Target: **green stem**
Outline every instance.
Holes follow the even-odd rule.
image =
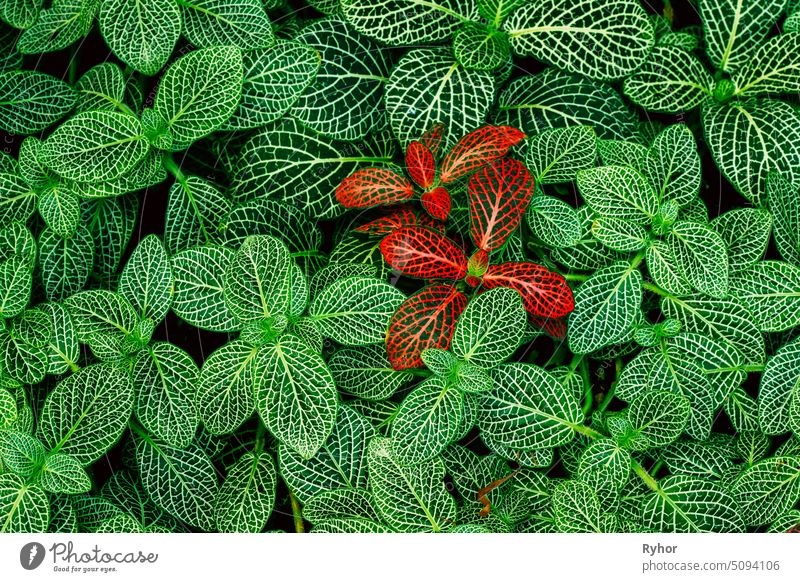
[[[564,278],[568,281],[577,281],[581,282],[586,281],[589,277],[589,275],[577,274],[563,274]]]
[[[289,490],[289,494],[294,520],[294,524],[296,533],[305,533],[305,529],[302,517],[300,504],[291,490]]]
[[[655,479],[634,459],[632,462],[632,467],[634,471],[644,482],[651,490],[657,493],[661,493],[661,488]]]
[[[621,372],[622,368],[622,363],[621,358],[616,358],[615,363],[615,378],[610,387],[603,400],[597,409],[600,412],[604,412],[607,407],[610,403],[613,398]]]
[[[643,288],[663,297],[673,298],[674,296],[672,294],[658,286],[650,282],[645,281],[643,284]]]
[[[590,375],[589,377],[588,362],[584,359],[582,359],[578,365],[583,383],[584,383],[584,401],[582,409],[583,415],[586,416],[591,410],[593,402],[593,396]]]

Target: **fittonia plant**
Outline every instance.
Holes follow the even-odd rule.
[[[702,0],[698,17],[669,2],[663,15],[636,0],[588,1],[357,0],[108,0],[0,1],[0,271],[0,532],[596,532],[792,531],[800,527],[800,210],[798,124],[790,96],[797,91],[798,3]]]

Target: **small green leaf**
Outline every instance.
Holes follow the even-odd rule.
[[[33,71],[16,71],[0,72],[0,129],[13,134],[31,134],[41,131],[64,117],[73,107],[76,101],[75,91],[65,82],[50,75]]]
[[[538,184],[552,184],[573,181],[577,171],[594,167],[597,155],[596,150],[596,138],[594,129],[589,126],[573,126],[564,128],[549,130],[534,135],[527,140],[526,161]]]
[[[734,274],[731,278],[731,294],[739,298],[752,312],[757,327],[762,331],[783,331],[800,324],[800,268],[781,261],[761,261],[744,270]]]
[[[48,492],[70,494],[85,493],[91,489],[91,482],[87,474],[75,457],[62,453],[58,453],[47,457],[42,470],[40,485]]]
[[[169,258],[161,240],[156,235],[149,235],[143,239],[134,250],[121,274],[119,284],[119,294],[129,300],[141,319],[149,318],[156,322],[160,322],[169,310],[172,299],[173,289],[173,277]]]
[[[214,503],[214,516],[217,529],[222,532],[257,533],[264,529],[274,506],[277,477],[274,463],[271,457],[264,453],[246,453],[240,457],[230,469],[216,496]]]

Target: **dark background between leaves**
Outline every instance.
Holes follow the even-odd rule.
[[[639,112],[640,118],[660,121],[666,124],[685,123],[691,128],[700,145],[703,172],[702,195],[711,219],[728,210],[748,204],[721,175],[702,142],[702,131],[699,121],[699,112],[695,110],[685,115],[656,115]],[[111,61],[124,67],[108,49],[95,26],[86,39],[78,45],[75,51],[68,50],[25,57],[23,68],[45,72],[66,80],[71,77],[77,79],[90,68],[102,62]],[[216,349],[230,339],[228,334],[203,331],[186,324],[170,312],[154,334],[154,339],[171,341],[191,354],[199,365]],[[173,181],[171,177],[161,184],[137,194],[140,200],[138,221],[122,261],[122,266],[140,239],[150,234],[163,235],[168,192]],[[220,167],[207,166],[208,160],[215,160],[206,143],[200,143],[174,157],[188,172],[214,179],[221,186],[225,186],[225,177]],[[267,526],[267,530],[295,531],[286,487],[279,478],[275,510]],[[566,346],[547,338],[539,338],[520,348],[514,359],[543,363],[558,349],[565,350]],[[124,445],[125,435],[121,443],[94,465],[94,481],[99,489],[109,475],[123,467],[123,459],[129,452]],[[674,30],[701,23],[695,7],[687,0],[671,1]],[[592,361],[592,380],[595,396],[602,398],[614,376],[614,362]],[[545,66],[535,60],[515,58],[515,70],[511,77],[540,72]],[[290,0],[286,14],[297,13],[304,19],[324,16],[295,0]],[[23,136],[2,135],[2,150],[16,157]],[[461,442],[482,455],[489,452],[479,440],[476,429]],[[322,222],[320,226],[325,236],[325,251],[330,250],[335,224]],[[144,80],[150,83],[144,88],[145,104],[152,100],[159,76]],[[713,429],[718,432],[731,432],[732,428],[725,415],[720,415]],[[664,14],[665,2],[642,2],[651,14]],[[227,454],[216,461],[222,471],[236,457]],[[238,439],[244,443],[254,427],[246,425],[239,432]],[[192,49],[183,40],[176,48],[176,57]],[[758,380],[752,375],[745,387],[754,395]],[[43,397],[54,383],[48,378],[39,395]],[[778,258],[772,242],[766,254],[768,258]],[[551,473],[554,477],[564,472],[557,463]],[[280,23],[280,18],[271,13],[272,22]],[[391,49],[400,55],[406,49]],[[577,205],[579,201],[575,193],[572,203]],[[33,302],[44,301],[43,296]],[[231,141],[238,141],[237,135]]]

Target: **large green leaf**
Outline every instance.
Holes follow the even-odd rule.
[[[166,213],[164,238],[167,251],[174,254],[184,249],[213,242],[218,229],[231,208],[231,202],[217,187],[202,178],[188,175],[185,180],[175,182],[170,189],[169,193]]]
[[[146,75],[155,75],[167,62],[177,42],[181,28],[181,15],[175,0],[104,0],[100,5],[98,20],[101,32],[107,44],[122,61]]]
[[[512,355],[521,341],[525,330],[527,319],[521,296],[513,289],[499,287],[486,292],[471,301],[460,315],[453,333],[451,347],[453,354],[464,360],[485,368],[490,368],[501,363]]]
[[[671,475],[659,481],[658,491],[651,493],[645,502],[643,509],[644,526],[654,531],[677,533],[720,532],[731,533],[742,532],[744,528],[737,504],[729,492],[719,485],[705,478],[677,475]]]
[[[474,0],[437,0],[429,2],[420,2],[416,0],[393,0],[387,4],[370,0],[342,0],[341,7],[343,14],[353,28],[384,43],[392,45],[415,45],[445,40],[453,34],[460,23],[478,15]]]
[[[512,363],[497,367],[489,372],[495,386],[492,390],[479,396],[478,425],[482,432],[506,446],[519,449],[548,448],[568,444],[574,436],[574,427],[582,422],[583,416],[578,402],[573,393],[554,376],[540,367],[530,364]]]
[[[332,141],[317,134],[294,119],[283,119],[255,136],[243,146],[238,160],[235,181],[235,194],[240,198],[268,197],[284,201],[304,211],[310,216],[316,218],[330,218],[340,215],[345,209],[335,201],[335,189],[342,180],[359,167],[391,164],[394,147],[392,142],[381,137],[366,140],[358,149],[351,144]]]
[[[65,116],[72,108],[76,101],[75,91],[63,81],[45,73],[15,70],[0,73],[0,129],[13,134],[30,134],[43,130]]]
[[[28,186],[25,181],[15,174],[0,173],[0,225],[6,227],[16,222],[23,223],[35,212],[37,203],[37,194]]]
[[[713,65],[718,69],[728,72],[738,69],[752,58],[756,50],[782,13],[786,3],[784,0],[739,0],[735,2],[728,0],[704,0],[700,5],[700,14],[703,25],[705,50]]]
[[[338,350],[331,355],[327,363],[338,389],[358,397],[370,400],[383,400],[395,393],[402,384],[412,378],[411,373],[394,370],[388,357],[384,345],[370,345],[356,348],[346,348]]]
[[[659,132],[650,148],[642,171],[655,188],[660,204],[672,199],[682,207],[696,199],[700,191],[701,179],[701,162],[694,136],[688,126],[681,124],[673,124]]]
[[[597,155],[596,150],[596,138],[594,129],[589,126],[573,126],[564,128],[543,131],[529,138],[527,142],[526,163],[539,184],[550,184],[573,181],[577,171],[594,167]]]
[[[331,374],[321,357],[292,335],[285,335],[276,343],[265,345],[259,350],[255,364],[260,373],[256,375],[255,395],[256,407],[267,428],[281,441],[305,458],[312,458],[324,443],[332,431],[336,417],[337,393]]]
[[[275,41],[272,25],[260,0],[179,0],[183,20],[183,33],[192,44],[199,47],[213,47],[225,45],[232,45],[244,50],[256,49],[271,46]]]
[[[769,242],[772,220],[769,212],[765,209],[745,208],[739,208],[727,212],[714,219],[710,225],[721,237],[727,248],[729,266],[731,273],[748,267],[763,257]]]
[[[634,430],[647,439],[647,443],[654,448],[664,446],[676,440],[685,429],[690,413],[690,401],[684,396],[663,390],[655,390],[636,397],[631,403],[627,410],[627,418]]]
[[[556,526],[560,532],[571,533],[602,533],[600,502],[597,495],[590,486],[582,482],[574,480],[569,480],[561,483],[554,488],[552,495],[553,512]]]
[[[61,185],[48,188],[42,192],[38,200],[38,207],[39,213],[45,223],[54,233],[63,238],[69,238],[76,232],[81,216],[78,197],[66,187]]]
[[[580,217],[573,207],[561,200],[551,196],[541,195],[536,195],[531,200],[526,213],[526,221],[533,235],[550,247],[557,248],[566,248],[574,246],[581,239],[581,228]]]
[[[320,57],[314,48],[298,42],[280,41],[270,48],[247,51],[243,54],[244,80],[242,90],[242,97],[234,114],[225,124],[224,129],[245,129],[261,127],[278,119],[287,112],[314,80],[320,66]]]
[[[512,49],[518,54],[535,58],[571,72],[602,80],[618,79],[631,73],[641,65],[654,43],[654,34],[646,13],[639,3],[633,0],[613,0],[598,6],[588,0],[565,2],[557,0],[543,0],[538,2],[528,3],[514,11],[503,27],[508,34]]]
[[[382,113],[379,107],[383,93],[383,84],[387,81],[391,62],[389,52],[351,29],[341,18],[333,17],[317,21],[304,28],[296,40],[316,50],[321,60],[315,81],[300,97],[290,113],[308,127],[331,138],[351,141],[362,138],[380,121]]]
[[[621,340],[630,329],[639,313],[642,295],[642,284],[640,272],[628,263],[618,262],[597,271],[575,291],[575,309],[569,317],[568,338],[570,349],[576,353],[587,353]]]
[[[0,476],[0,533],[44,533],[47,529],[49,518],[49,502],[46,494],[39,486],[26,484],[22,478],[13,474],[5,473]]]
[[[717,165],[727,179],[745,198],[754,203],[758,203],[764,195],[766,174],[771,171],[781,172],[792,184],[798,180],[797,168],[800,168],[800,115],[788,104],[777,100],[765,99],[749,99],[722,104],[712,102],[704,107],[702,117],[706,143]]]
[[[376,436],[370,442],[367,451],[367,460],[370,478],[370,489],[373,494],[376,508],[388,525],[398,532],[442,531],[448,529],[454,524],[456,516],[456,507],[455,500],[448,492],[444,484],[445,466],[441,459],[437,457],[427,462],[410,467],[402,467],[392,452],[391,440]]]
[[[121,369],[105,364],[95,364],[74,373],[60,382],[48,396],[43,407],[37,434],[52,452],[61,452],[72,455],[84,466],[94,462],[116,443],[126,426],[133,407],[134,395],[130,378]]]
[[[217,476],[213,465],[203,450],[195,443],[184,449],[175,448],[158,441],[141,431],[136,431],[136,460],[143,487],[152,500],[160,507],[175,517],[193,527],[211,531],[214,527],[214,501],[218,491]]]
[[[24,54],[29,54],[58,51],[67,47],[88,33],[97,10],[99,3],[85,0],[54,0],[48,8],[41,11],[36,22],[21,35],[17,43],[17,49]]]
[[[785,93],[795,93],[800,91],[800,61],[797,56],[800,52],[800,35],[796,32],[788,32],[772,37],[759,47],[751,59],[748,59],[733,77],[737,94],[750,96]]]
[[[800,497],[800,458],[793,456],[776,456],[758,462],[745,470],[732,486],[732,493],[738,504],[740,513],[746,525],[760,525],[770,523],[795,505]]]
[[[384,281],[368,277],[347,277],[334,281],[318,294],[309,307],[309,315],[323,334],[344,345],[364,345],[383,342],[386,335],[390,318],[405,299],[404,294]]]
[[[342,489],[354,491],[365,488],[367,483],[366,449],[369,442],[375,435],[374,427],[362,416],[346,405],[339,405],[335,422],[331,433],[315,456],[308,459],[283,443],[279,449],[280,473],[300,501],[304,503],[312,497],[328,491]]]
[[[214,504],[215,527],[222,532],[258,533],[264,528],[274,506],[277,477],[273,460],[267,453],[247,453],[241,456],[229,470],[224,482],[219,489]]]
[[[550,68],[536,75],[526,75],[512,80],[501,92],[498,98],[498,112],[495,118],[497,122],[506,123],[521,128],[531,135],[553,128],[577,125],[593,126],[599,137],[607,139],[628,139],[635,132],[636,118],[613,87],[603,83],[593,82],[583,77]]]
[[[46,294],[49,300],[62,300],[80,291],[86,283],[92,271],[95,253],[94,242],[88,230],[81,225],[71,238],[62,238],[50,229],[43,230],[39,238],[39,246],[41,273]]]
[[[226,270],[235,257],[235,252],[228,248],[213,246],[186,249],[172,257],[172,271],[174,275],[174,292],[172,308],[175,314],[188,323],[197,327],[213,331],[232,331],[238,329],[240,324],[225,302],[224,291],[224,277]]]
[[[413,49],[406,53],[393,69],[386,87],[385,105],[391,127],[403,146],[419,138],[434,124],[443,123],[445,127],[444,146],[453,145],[457,139],[482,125],[494,98],[494,83],[491,73],[467,70],[454,59],[449,51],[441,49]]]
[[[162,77],[155,96],[154,110],[166,120],[173,137],[172,150],[183,150],[197,140],[220,128],[235,111],[242,93],[243,67],[241,52],[234,46],[216,46],[190,52],[173,63]]]
[[[180,448],[188,446],[195,434],[198,422],[197,414],[195,410],[195,395],[199,371],[193,359],[182,349],[168,342],[154,342],[138,353],[131,372],[131,376],[136,394],[134,409],[135,415],[152,436],[173,446]]]
[[[624,219],[647,225],[658,212],[658,199],[655,191],[642,174],[630,167],[611,165],[579,171],[577,175],[577,184],[582,197],[593,210],[604,217]]]
[[[461,391],[445,378],[434,376],[420,384],[404,398],[392,422],[391,440],[392,452],[396,460],[402,465],[415,465],[431,459],[440,453],[457,438],[463,413],[464,401]]]
[[[128,300],[137,311],[140,318],[149,318],[156,322],[160,322],[169,310],[172,299],[173,289],[173,277],[169,258],[161,240],[156,235],[150,235],[141,240],[133,252],[121,274],[119,284],[119,293]]]
[[[800,340],[795,340],[780,347],[776,353],[768,360],[760,380],[758,395],[758,421],[761,429],[767,435],[778,435],[794,430],[800,433],[800,418],[794,418],[791,408],[793,401],[800,398]]]
[[[0,18],[13,27],[19,29],[26,29],[33,25],[38,17],[43,3],[41,0],[8,0],[0,5]]]
[[[766,193],[769,209],[772,215],[775,244],[780,255],[786,260],[796,265],[800,265],[800,193],[791,183],[781,176],[775,173],[767,175],[766,186]]]
[[[720,236],[705,224],[689,221],[677,221],[667,239],[667,243],[670,249],[678,267],[686,279],[695,289],[712,297],[719,298],[725,297],[728,292],[729,266],[726,245]]]
[[[198,415],[207,431],[214,435],[232,433],[253,413],[255,407],[253,397],[255,365],[255,360],[258,348],[249,345],[242,341],[233,341],[225,344],[207,357],[203,363],[197,382],[196,405]]]
[[[31,296],[32,276],[31,270],[25,260],[14,256],[0,263],[0,316],[7,318],[15,317],[27,307]]]
[[[630,99],[647,110],[668,113],[682,113],[696,107],[712,94],[713,80],[702,63],[694,54],[679,47],[667,46],[657,46],[652,51],[641,69],[624,81],[624,92]]]
[[[782,261],[761,261],[744,270],[734,274],[730,281],[731,294],[739,298],[751,310],[756,324],[761,331],[783,331],[800,324],[800,268]]]
[[[104,290],[89,290],[71,296],[64,303],[72,317],[77,335],[79,340],[85,343],[91,340],[96,334],[105,334],[126,335],[132,333],[137,323],[136,313],[128,301],[119,294]]]
[[[68,179],[86,182],[99,182],[118,178],[128,171],[147,154],[148,148],[140,122],[131,115],[117,112],[99,111],[88,111],[74,116],[59,126],[43,143],[40,154],[42,162],[58,174]]]
[[[42,487],[47,491],[53,493],[75,494],[88,492],[91,488],[91,480],[75,457],[61,452],[48,456],[44,464],[40,478]]]

